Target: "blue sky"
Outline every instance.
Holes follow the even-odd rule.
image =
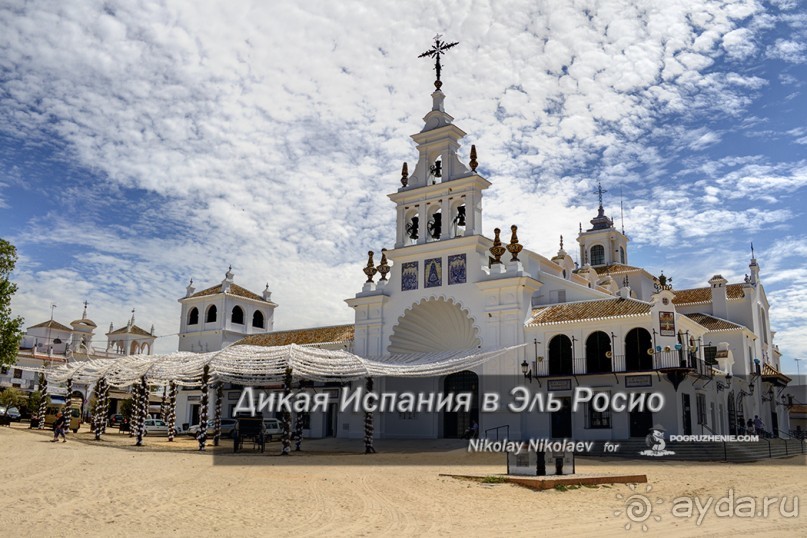
[[[516,223],[525,247],[552,256],[561,233],[569,242],[596,212],[595,184],[603,183],[607,213],[618,219],[620,190],[623,194],[631,264],[673,276],[677,288],[705,285],[715,272],[740,282],[754,243],[772,308],[771,319],[789,371],[807,339],[807,238],[804,232],[807,173],[807,10],[797,1],[649,2],[595,1],[317,2],[240,2],[237,9],[214,2],[5,2],[0,9],[0,203],[0,234],[18,245],[20,259],[15,276],[20,288],[13,307],[30,325],[48,318],[50,303],[63,323],[79,317],[85,298],[99,327],[124,323],[135,306],[138,324],[157,327],[159,352],[175,350],[180,297],[191,276],[199,287],[217,283],[231,263],[238,283],[259,292],[268,281],[277,303],[276,329],[351,321],[352,314],[342,301],[361,288],[366,250],[393,246],[395,208],[384,195],[397,189],[401,162],[417,160],[410,135],[418,131],[429,106],[433,75],[429,62],[416,59],[437,32],[461,43],[444,60],[446,108],[468,134],[463,152],[476,143],[481,173],[494,183],[485,198],[484,230]]]

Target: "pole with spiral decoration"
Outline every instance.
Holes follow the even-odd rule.
[[[47,410],[48,396],[48,387],[47,380],[43,372],[40,375],[40,390],[41,398],[38,413],[39,420],[38,425],[38,429],[44,429],[45,415]]]
[[[209,398],[209,365],[205,365],[203,371],[202,378],[200,410],[200,419],[199,430],[197,436],[197,440],[199,444],[199,451],[205,451],[206,447]]]
[[[284,406],[281,417],[282,429],[281,440],[282,446],[281,455],[289,455],[291,450],[291,410]],[[288,397],[291,391],[292,377],[292,369],[288,367],[285,371],[283,389],[284,401],[288,402]]]
[[[374,432],[373,413],[365,410],[364,419],[364,434],[365,454],[377,453],[374,447]],[[367,377],[366,382],[366,393],[371,393],[373,390],[373,381],[372,377]]]
[[[176,422],[176,403],[178,388],[177,384],[172,380],[169,385],[169,394],[167,414],[168,436],[168,441],[173,442],[174,440],[176,429],[175,430]]]

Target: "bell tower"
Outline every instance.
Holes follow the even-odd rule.
[[[459,142],[467,133],[452,123],[454,118],[445,111],[444,105],[445,95],[442,91],[440,56],[457,43],[444,43],[437,35],[433,48],[420,56],[435,58],[435,69],[437,73],[436,88],[432,95],[432,109],[425,115],[423,129],[411,137],[417,145],[418,160],[410,176],[407,162],[402,167],[401,188],[389,197],[397,206],[396,248],[473,235],[480,235],[482,231],[481,199],[483,190],[491,184],[477,173],[476,148],[472,145],[468,167],[460,161],[458,154]]]
[[[603,190],[599,182],[597,192],[599,199],[598,215],[591,220],[592,228],[585,231],[581,228],[577,238],[580,248],[580,262],[582,266],[589,265],[593,267],[615,264],[628,265],[627,244],[629,240],[626,235],[615,228],[613,220],[606,216],[603,206],[603,193],[608,191]]]

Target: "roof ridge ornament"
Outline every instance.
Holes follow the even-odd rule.
[[[517,231],[518,227],[515,225],[511,225],[511,238],[510,242],[507,247],[507,251],[511,253],[512,256],[510,262],[516,262],[520,261],[517,255],[523,250],[523,246],[518,242]]]
[[[381,274],[380,281],[387,281],[387,274],[391,271],[390,264],[389,266],[386,255],[387,248],[381,248],[382,255],[380,263],[376,268],[378,273]]]
[[[501,230],[498,228],[494,228],[494,235],[495,233],[493,245],[489,250],[493,256],[493,258],[490,263],[490,265],[497,264],[501,264],[501,257],[506,251],[505,247],[503,247],[500,237]]]
[[[668,277],[664,274],[662,269],[661,273],[657,279],[657,283],[654,284],[656,291],[664,291],[662,290],[671,291],[672,289],[672,277]]]
[[[444,41],[441,41],[442,35],[437,33],[434,38],[434,44],[432,48],[418,56],[418,58],[429,57],[436,59],[434,68],[436,73],[436,79],[434,83],[436,89],[439,91],[442,85],[441,76],[441,55],[444,54],[449,49],[459,44],[459,42],[448,43]]]
[[[368,261],[366,266],[363,271],[367,277],[367,283],[373,283],[373,278],[378,271],[374,266],[373,255],[374,255],[373,251],[368,251]]]

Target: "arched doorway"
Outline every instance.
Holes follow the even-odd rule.
[[[743,431],[747,431],[746,420],[745,418],[743,402],[742,401],[743,394],[742,392],[736,395],[736,414],[737,434],[739,434]]]
[[[607,355],[611,353],[611,341],[609,336],[605,333],[601,331],[597,331],[590,334],[586,341],[586,373],[609,373],[612,371],[611,358]]]
[[[462,371],[447,376],[444,381],[444,394],[450,394],[471,393],[471,407],[470,411],[462,411],[454,412],[444,411],[443,416],[443,436],[446,438],[461,438],[471,425],[473,421],[479,422],[479,407],[478,403],[479,383],[478,375],[471,371]]]
[[[573,375],[573,350],[572,341],[565,335],[557,335],[550,340],[548,352],[549,366],[549,375]]]
[[[629,331],[625,337],[625,362],[627,371],[643,371],[652,370],[653,366],[653,355],[647,353],[652,347],[652,339],[650,333],[645,329],[637,327]]]

